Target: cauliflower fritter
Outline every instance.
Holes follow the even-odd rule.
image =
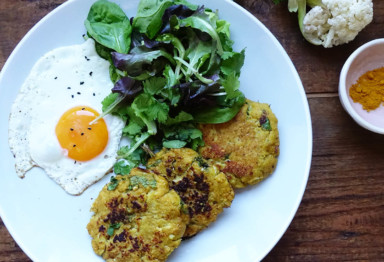
[[[234,192],[224,173],[220,172],[217,166],[201,158],[197,152],[191,149],[184,148],[178,149],[164,149],[158,153],[148,161],[147,167],[157,174],[166,178],[170,184],[170,188],[175,190],[180,196],[183,202],[184,212],[189,215],[190,220],[184,234],[184,238],[188,238],[193,236],[216,220],[217,216],[223,211],[223,208],[229,207],[234,197]]]
[[[87,226],[88,232],[93,237],[92,246],[96,254],[100,255],[107,261],[121,262],[158,261],[165,261],[174,249],[178,247],[185,231],[188,218],[181,210],[181,199],[175,191],[169,189],[168,183],[163,177],[159,176],[148,170],[136,168],[128,175],[124,176],[118,175],[108,184],[102,190],[90,209],[95,213]]]
[[[237,115],[231,120],[225,123],[219,124],[208,124],[200,125],[205,145],[199,149],[200,152],[204,158],[215,160],[221,163],[221,171],[225,173],[231,185],[235,188],[240,188],[258,183],[272,173],[276,166],[279,153],[279,135],[277,126],[278,122],[269,105],[246,100],[246,102]]]

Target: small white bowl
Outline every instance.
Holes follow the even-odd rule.
[[[345,63],[341,71],[339,83],[339,97],[344,108],[359,125],[369,130],[380,134],[384,134],[384,106],[382,105],[377,109],[369,111],[364,110],[361,104],[353,102],[352,98],[349,95],[349,90],[352,85],[356,83],[360,76],[367,72],[384,66],[384,38],[371,41],[363,45],[352,53]]]

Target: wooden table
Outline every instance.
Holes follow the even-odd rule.
[[[340,70],[347,57],[357,48],[370,40],[384,37],[384,0],[374,0],[374,21],[362,31],[354,41],[346,45],[329,49],[311,45],[304,41],[298,28],[296,15],[288,12],[286,4],[274,5],[271,0],[237,0],[239,4],[248,10],[267,26],[280,42],[288,53],[297,69],[304,85],[311,111],[313,130],[313,159],[308,183],[303,200],[293,221],[280,241],[264,260],[269,261],[384,261],[384,136],[375,134],[363,129],[356,124],[343,109],[338,99],[338,83]],[[32,26],[50,11],[61,4],[65,0],[0,0],[0,69],[16,45]],[[30,261],[14,241],[0,219],[0,262],[19,262]]]

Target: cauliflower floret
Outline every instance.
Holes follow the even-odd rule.
[[[303,33],[312,44],[322,45],[327,48],[347,43],[353,40],[361,30],[371,22],[373,18],[373,7],[372,0],[323,0],[324,7],[322,6],[316,6],[309,11],[304,18],[303,23]]]

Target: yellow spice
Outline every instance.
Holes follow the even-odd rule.
[[[384,100],[384,67],[382,67],[377,69],[367,72],[361,76],[355,84],[350,87],[349,94],[354,102],[362,104],[364,110],[370,111],[375,109],[379,107]]]

